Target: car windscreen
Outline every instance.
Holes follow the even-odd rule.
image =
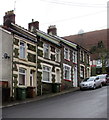
[[[103,75],[99,76],[100,79],[102,79],[106,78],[106,75]]]
[[[93,81],[95,78],[96,77],[91,77],[86,81]]]
[[[88,80],[90,78],[87,78],[83,80],[84,82]]]

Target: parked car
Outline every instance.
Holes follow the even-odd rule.
[[[86,89],[96,89],[98,87],[102,87],[102,84],[100,79],[98,78],[100,77],[94,76],[87,78],[83,80],[80,84],[80,88],[81,90]]]
[[[107,74],[102,74],[97,76],[97,78],[98,76],[101,81],[102,85],[106,85],[107,83]]]

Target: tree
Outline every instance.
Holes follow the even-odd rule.
[[[106,73],[106,64],[107,60],[109,57],[108,56],[108,52],[105,47],[102,41],[99,41],[97,45],[92,47],[90,50],[90,52],[93,54],[95,54],[93,53],[98,54],[98,59],[100,59],[102,64],[102,73]]]

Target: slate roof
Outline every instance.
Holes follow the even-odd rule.
[[[67,36],[61,37],[63,38],[69,41],[70,41],[74,42],[83,47],[87,49],[88,50],[90,50],[91,47],[96,46],[99,41],[103,41],[104,44],[107,49],[109,50],[109,40],[107,38],[107,29],[105,29],[101,30],[93,31],[89,32],[80,34]],[[97,57],[97,55],[92,55],[92,59],[96,59]]]

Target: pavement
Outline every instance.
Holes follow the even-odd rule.
[[[27,98],[24,100],[18,100],[6,102],[1,105],[3,106],[0,106],[0,108],[10,107],[13,106],[21,104],[25,104],[31,102],[37,101],[48,98],[56,96],[61,95],[72,92],[78,91],[79,89],[79,87],[75,87],[77,88],[73,88],[66,90],[56,93],[52,93],[44,95],[33,97],[35,98]]]

